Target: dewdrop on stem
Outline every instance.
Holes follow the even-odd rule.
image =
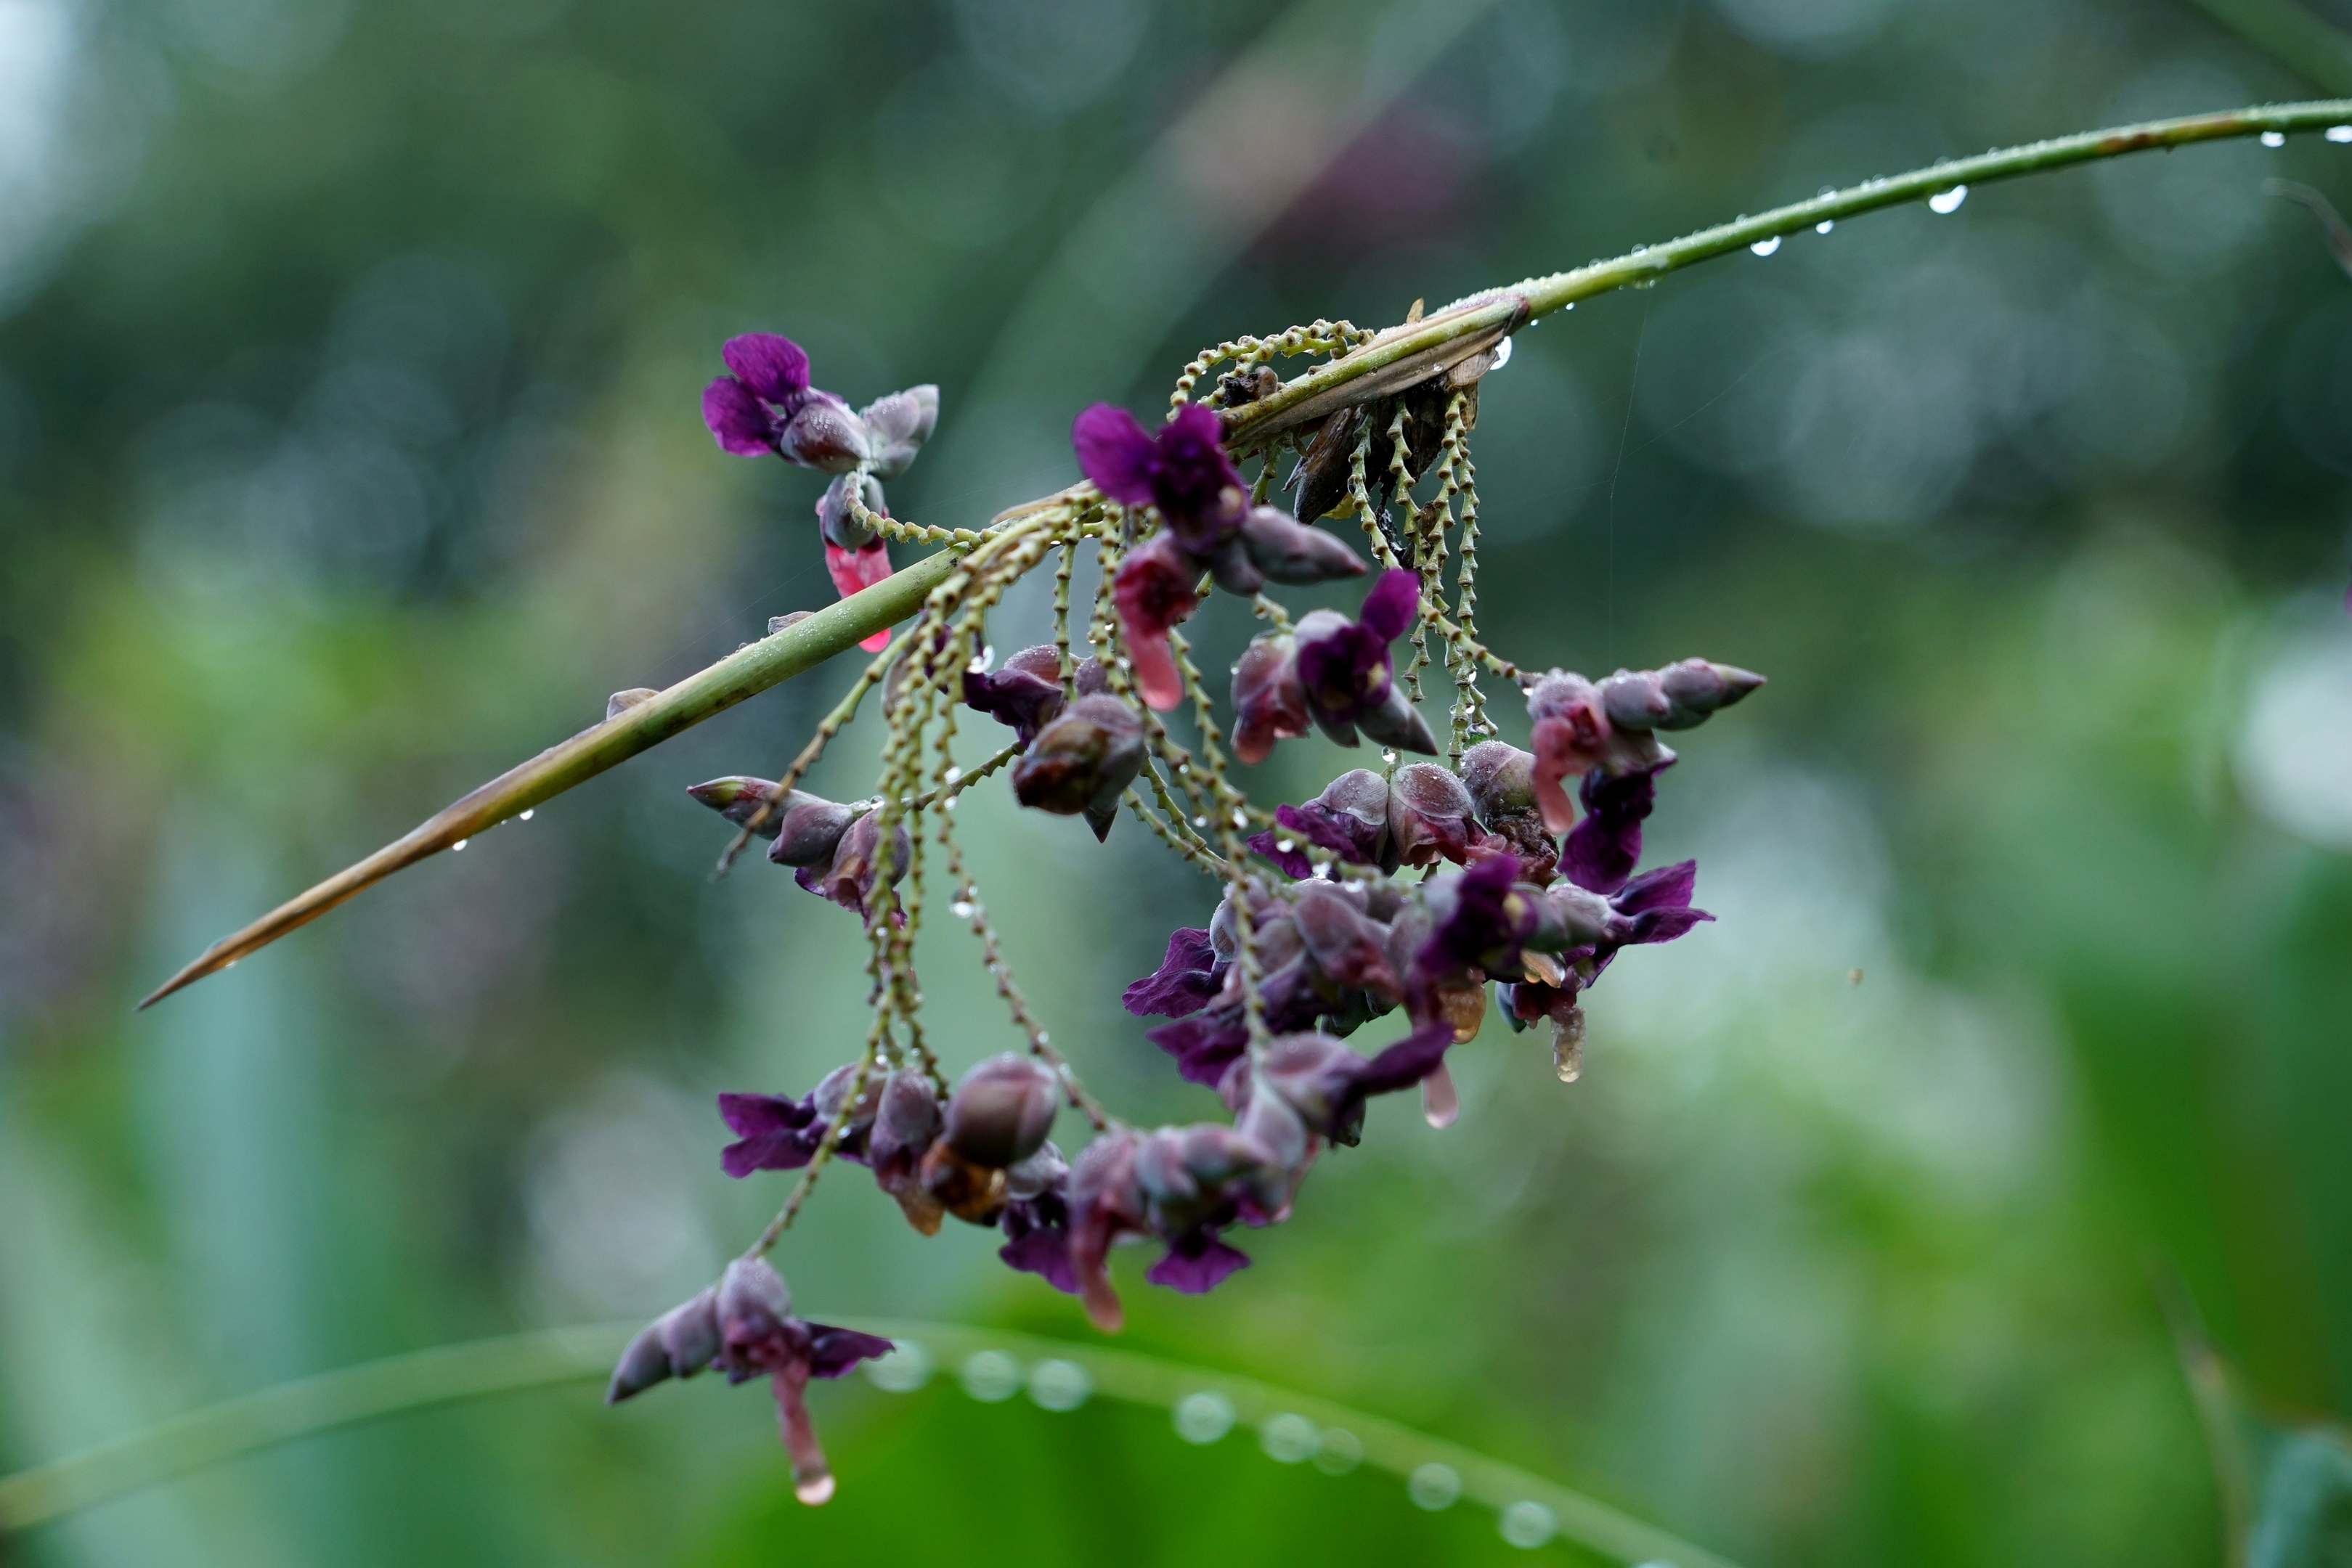
[[[1752,254],[1759,257],[1768,257],[1776,253],[1782,244],[1780,235],[1772,235],[1751,244],[1748,247]]]
[[[1957,211],[1966,199],[1969,188],[1964,183],[1929,196],[1927,204],[1933,213],[1941,215],[1948,215]]]

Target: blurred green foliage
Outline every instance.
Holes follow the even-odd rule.
[[[839,7],[719,0],[7,0],[0,14],[0,1469],[51,1458],[217,1396],[360,1358],[530,1324],[656,1310],[705,1279],[780,1196],[719,1175],[714,1089],[801,1089],[863,1039],[856,932],[762,864],[707,883],[720,831],[681,786],[781,765],[848,673],[793,682],[144,1015],[129,1003],[201,945],[596,715],[612,689],[667,682],[829,594],[802,475],[714,452],[695,398],[730,331],[787,331],[853,402],[919,379],[942,385],[941,439],[891,496],[902,514],[960,526],[1071,478],[1066,420],[1097,396],[1147,408],[1198,344],[1329,314],[1363,322],[1941,154],[2118,120],[2302,94],[2300,83],[2194,13],[2147,0],[1521,0],[1264,8],[1136,0],[926,0]],[[2265,172],[2352,195],[2343,148],[2204,148],[1979,192],[1950,217],[1897,211],[1595,303],[1528,331],[1481,402],[1485,624],[1516,660],[1601,670],[1702,653],[1769,673],[1767,692],[1690,739],[1653,822],[1653,857],[1696,853],[1714,926],[1617,966],[1596,994],[1583,1082],[1497,1029],[1459,1055],[1463,1121],[1443,1134],[1391,1103],[1214,1296],[1177,1300],[1122,1273],[1141,1345],[1319,1391],[1549,1472],[1748,1563],[2208,1563],[2221,1553],[2214,1483],[2150,1281],[2177,1274],[2262,1401],[2315,1413],[2352,1404],[2352,649],[2343,611],[2352,445],[2352,288]],[[1193,1451],[1144,1415],[821,1391],[842,1497],[820,1514],[792,1506],[762,1397],[699,1382],[609,1415],[572,1389],[331,1436],[0,1544],[36,1563],[752,1563],[797,1552],[1019,1562],[1514,1558],[1472,1515],[1423,1516],[1379,1479],[1275,1469],[1243,1443]],[[1139,1116],[1203,1113],[1115,999],[1211,892],[1126,827],[1106,846],[985,793],[966,810],[976,869],[1041,1012],[1104,1094]],[[844,1171],[780,1255],[806,1312],[944,1315],[1077,1336],[1079,1315],[964,1230],[925,1242]],[[1010,1043],[975,963],[946,933],[926,939],[927,985],[954,1063]],[[1316,740],[1259,768],[1262,798],[1301,799],[1340,762]],[[854,732],[813,783],[855,795],[873,743]],[[1038,637],[1043,591],[1003,608],[1000,651]],[[1213,604],[1207,653],[1228,657],[1245,628]]]

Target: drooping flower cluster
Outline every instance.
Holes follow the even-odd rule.
[[[703,393],[704,421],[721,449],[741,456],[772,455],[835,476],[815,505],[828,572],[843,598],[882,581],[891,571],[886,540],[857,514],[889,517],[881,480],[895,478],[909,465],[936,426],[939,389],[929,383],[891,393],[854,413],[839,395],[811,386],[808,355],[797,343],[774,334],[752,333],[730,339],[721,352],[730,372],[712,381]],[[863,644],[873,652],[887,644],[887,633],[877,633]]]
[[[1560,1078],[1580,1071],[1583,994],[1624,948],[1677,939],[1701,923],[1693,862],[1641,871],[1643,829],[1673,753],[1659,739],[1743,698],[1761,678],[1701,659],[1593,680],[1562,671],[1526,676],[1477,641],[1471,584],[1475,497],[1465,449],[1481,375],[1501,356],[1483,350],[1295,431],[1298,517],[1256,502],[1226,442],[1226,413],[1186,399],[1156,432],[1106,403],[1081,413],[1072,434],[1087,483],[976,534],[915,531],[968,552],[782,779],[724,777],[691,791],[793,867],[799,883],[862,916],[877,1021],[866,1049],[799,1095],[722,1094],[727,1174],[802,1173],[762,1242],[717,1286],[648,1327],[615,1375],[614,1397],[709,1364],[772,1380],[804,1499],[830,1491],[799,1390],[887,1345],[792,1319],[780,1280],[759,1259],[790,1224],[817,1172],[835,1159],[866,1166],[919,1233],[936,1234],[949,1217],[999,1231],[1001,1260],[1073,1295],[1106,1331],[1125,1319],[1110,1261],[1122,1241],[1156,1245],[1147,1282],[1203,1292],[1248,1265],[1240,1233],[1285,1221],[1318,1160],[1361,1140],[1370,1100],[1419,1086],[1424,1119],[1444,1127],[1458,1112],[1446,1054],[1478,1035],[1492,998],[1514,1030],[1546,1021]],[[1084,819],[1099,840],[1124,810],[1221,884],[1207,925],[1174,930],[1159,969],[1128,985],[1121,1000],[1182,1080],[1213,1091],[1224,1114],[1171,1126],[1130,1126],[1095,1102],[1028,1008],[954,834],[957,797],[1002,767],[1021,806]],[[729,451],[770,451],[837,476],[819,510],[830,549],[885,515],[877,479],[899,472],[932,423],[928,388],[856,413],[807,384],[806,360],[781,340],[740,339],[705,405]],[[1027,1051],[982,1060],[952,1088],[917,1016],[914,946],[926,854],[936,853]],[[845,805],[799,789],[800,776],[868,689],[880,691],[887,733],[876,794]],[[1341,770],[1312,800],[1261,810],[1229,771],[1318,734],[1341,747],[1381,746],[1380,766]],[[1234,662],[1226,724],[1172,633],[1214,590],[1240,597],[1270,625]],[[1010,584],[1056,552],[1055,638],[992,664],[985,619]],[[1314,519],[1352,510],[1381,568],[1353,615],[1324,607],[1293,617],[1263,590],[1363,575],[1368,562]],[[1528,748],[1500,739],[1477,684],[1483,670],[1517,680],[1528,705]],[[961,714],[1003,725],[1011,741],[972,773],[947,760]],[[1227,411],[1277,395],[1283,383],[1260,357],[1217,382]],[[1076,555],[1091,540],[1106,570],[1082,641],[1068,604]],[[1415,704],[1423,672],[1439,661],[1453,690],[1450,749]],[[1275,351],[1353,351],[1371,340],[1330,323],[1287,334]],[[1089,1124],[1072,1158],[1050,1136],[1065,1104]],[[1461,561],[1450,600],[1443,563]]]

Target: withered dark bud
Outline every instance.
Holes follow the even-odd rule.
[[[1258,401],[1279,390],[1282,384],[1281,374],[1270,364],[1262,363],[1228,371],[1219,379],[1218,391],[1223,407],[1233,408]]]
[[[1294,515],[1303,523],[1310,523],[1328,514],[1347,497],[1352,468],[1352,454],[1362,426],[1365,410],[1359,404],[1339,410],[1329,416],[1307,447],[1286,484],[1298,491]]]
[[[1045,1144],[1061,1101],[1062,1088],[1056,1073],[1036,1059],[1007,1052],[987,1060],[968,1071],[950,1098],[945,1115],[946,1139],[961,1155],[981,1166],[1007,1168],[1028,1157]]]
[[[830,473],[845,473],[869,460],[871,444],[863,423],[849,409],[825,396],[814,396],[804,402],[778,432],[777,442],[782,455],[793,461]]]
[[[1122,793],[1140,773],[1145,751],[1141,721],[1130,707],[1118,698],[1106,695],[1082,697],[1041,731],[1030,748],[1015,764],[1012,775],[1016,798],[1024,806],[1063,815],[1085,814],[1098,840],[1106,838]]]
[[[848,488],[856,475],[836,475],[814,506],[824,541],[845,550],[858,551],[870,546],[877,536],[876,529],[859,521],[848,500]],[[867,512],[885,517],[889,515],[882,486],[870,474],[858,481],[862,504]]]
[[[656,688],[641,687],[625,689],[612,694],[608,698],[604,717],[608,721],[626,710],[659,695]]]
[[[1408,474],[1416,480],[1425,473],[1442,450],[1446,405],[1452,392],[1444,376],[1436,376],[1406,392],[1401,400],[1405,412],[1406,466]]]
[[[1284,584],[1303,585],[1364,574],[1370,566],[1337,537],[1296,520],[1274,507],[1254,507],[1242,524],[1239,540],[1264,578]]]
[[[966,1157],[943,1138],[932,1145],[922,1159],[918,1178],[927,1197],[940,1208],[967,1222],[983,1226],[992,1224],[1003,1212],[1008,1197],[1008,1175],[1003,1167],[983,1165]]]

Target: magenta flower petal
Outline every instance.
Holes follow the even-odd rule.
[[[703,413],[707,425],[721,449],[734,455],[751,456],[772,455],[776,421],[748,388],[733,376],[720,376],[709,384],[703,395]]]
[[[1245,1253],[1202,1232],[1172,1244],[1165,1255],[1146,1271],[1147,1281],[1190,1294],[1205,1293],[1238,1269],[1247,1267],[1251,1260]]]
[[[1391,642],[1412,627],[1419,612],[1420,585],[1416,573],[1403,570],[1387,570],[1367,594],[1358,619],[1358,623],[1379,637],[1383,643]]]
[[[809,361],[804,351],[793,340],[773,334],[751,333],[729,339],[721,353],[728,367],[751,392],[771,403],[788,405],[796,402],[809,389]]]
[[[1082,471],[1108,498],[1123,505],[1139,506],[1152,502],[1151,471],[1157,450],[1153,438],[1126,409],[1099,402],[1082,411],[1073,424],[1072,437]]]
[[[1163,963],[1156,972],[1129,984],[1121,998],[1126,1010],[1137,1016],[1184,1017],[1205,1006],[1216,992],[1215,957],[1208,930],[1202,928],[1177,928],[1170,937]]]

